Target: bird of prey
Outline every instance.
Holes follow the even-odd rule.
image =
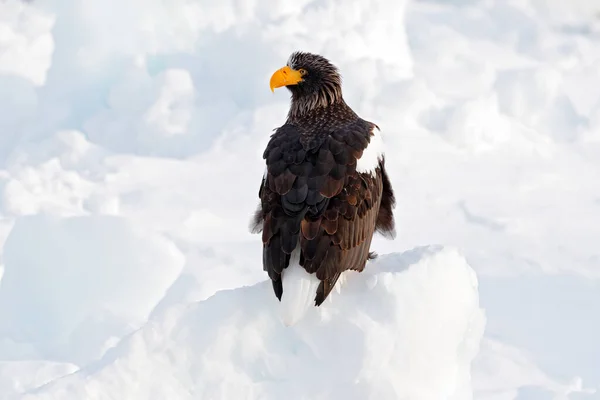
[[[368,259],[375,258],[369,247],[376,231],[392,239],[395,235],[393,209],[395,205],[394,193],[386,171],[382,137],[378,125],[360,118],[345,101],[342,95],[341,77],[337,68],[323,56],[305,52],[293,52],[287,61],[287,65],[277,70],[270,79],[270,89],[285,87],[291,92],[291,102],[285,123],[272,134],[263,155],[267,165],[259,190],[260,204],[253,219],[253,233],[262,232],[263,252],[263,268],[271,279],[274,292],[279,301],[287,304],[289,319],[294,320],[303,309],[313,304],[319,307],[328,296],[343,272],[349,270],[362,271]]]

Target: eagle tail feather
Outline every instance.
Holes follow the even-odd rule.
[[[299,263],[300,246],[298,246],[291,255],[288,267],[284,270],[282,275],[283,293],[280,302],[280,316],[283,322],[287,326],[291,326],[298,322],[313,305],[312,301],[320,281],[315,274],[309,274]]]
[[[281,278],[277,279],[272,279],[272,284],[274,292],[279,301],[281,301],[283,290],[282,282]]]
[[[320,306],[327,298],[331,292],[341,274],[338,272],[330,279],[323,280],[319,285],[316,292],[315,301],[315,306]]]

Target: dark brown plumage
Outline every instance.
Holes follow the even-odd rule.
[[[292,102],[286,123],[274,132],[263,154],[267,169],[259,190],[260,204],[253,221],[253,232],[262,232],[263,250],[263,267],[272,280],[274,292],[280,300],[283,292],[282,277],[289,263],[291,254],[299,245],[301,250],[299,263],[308,273],[315,274],[321,282],[315,295],[315,305],[320,305],[328,296],[342,272],[349,270],[362,271],[367,260],[376,257],[370,250],[371,241],[375,230],[391,238],[395,235],[393,210],[395,203],[394,194],[385,169],[385,160],[382,154],[371,172],[357,172],[357,162],[367,150],[379,127],[359,117],[342,99],[341,80],[336,68],[323,57],[307,53],[293,53],[286,66],[273,75],[271,87],[285,86],[292,92]]]

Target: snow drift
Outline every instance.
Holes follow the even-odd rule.
[[[468,399],[472,397],[470,365],[477,352],[485,323],[483,312],[479,307],[477,281],[474,271],[455,250],[439,247],[427,247],[400,254],[387,255],[370,264],[363,273],[349,275],[339,294],[335,291],[321,308],[312,310],[294,326],[286,327],[278,317],[277,304],[269,282],[219,292],[206,300],[187,307],[174,307],[122,341],[95,364],[20,396],[20,400],[51,399],[107,400],[112,399],[323,399],[341,398],[348,399]]]
[[[101,356],[114,341],[142,325],[152,310],[181,272],[185,260],[180,251],[166,238],[137,228],[123,218],[111,216],[87,216],[64,218],[37,215],[19,218],[6,241],[4,248],[5,273],[0,283],[0,335],[15,342],[0,345],[0,356],[7,359],[47,357],[53,360],[66,361],[82,364]]]
[[[478,275],[481,306],[486,310],[486,337],[473,364],[474,397],[481,400],[588,397],[571,393],[576,386],[600,388],[600,318],[600,256],[597,243],[600,229],[600,117],[600,75],[600,4],[590,0],[412,0],[290,1],[132,0],[80,1],[50,0],[0,0],[0,247],[0,400],[25,392],[31,398],[132,400],[198,398],[250,386],[243,397],[286,397],[326,394],[336,383],[342,396],[356,379],[351,397],[369,393],[377,377],[392,376],[397,393],[416,393],[424,369],[415,360],[425,359],[438,367],[458,365],[458,353],[439,353],[439,348],[463,348],[446,336],[429,348],[437,332],[424,322],[459,314],[453,295],[430,316],[441,285],[428,296],[420,286],[386,295],[379,276],[369,296],[350,285],[312,319],[333,315],[317,333],[309,329],[311,318],[285,331],[271,313],[277,307],[267,286],[261,307],[256,306],[261,286],[213,294],[263,280],[258,239],[247,232],[246,219],[254,211],[264,162],[261,157],[271,130],[282,123],[289,105],[288,94],[268,91],[268,77],[296,48],[323,54],[340,66],[347,103],[386,132],[391,177],[399,202],[395,212],[404,227],[394,242],[375,237],[373,247],[383,254],[432,242],[458,247]],[[430,256],[417,252],[421,266],[391,273],[390,285],[412,287]],[[251,342],[271,352],[261,362],[270,369],[250,373]],[[390,303],[417,322],[396,317],[368,326],[359,316],[391,315]],[[373,351],[392,343],[411,343],[391,361]],[[350,326],[362,329],[342,338],[344,348],[324,333]],[[433,368],[432,388],[424,396],[443,392],[440,377],[458,376]],[[371,295],[391,297],[384,310],[365,311]],[[225,354],[226,345],[214,332],[223,332],[246,347]],[[385,375],[371,365],[355,366],[368,353],[382,361]],[[455,273],[442,289],[464,291]],[[408,311],[417,294],[430,303],[416,311]],[[224,370],[238,374],[224,383],[218,380]],[[395,257],[401,267],[411,262],[407,254]],[[361,313],[343,323],[352,306]],[[269,331],[258,334],[258,317]],[[231,313],[238,307],[249,319]],[[296,356],[282,341],[299,349]],[[247,294],[248,305],[235,303]],[[214,373],[204,364],[215,360]],[[314,363],[302,367],[298,357]],[[101,358],[95,368],[87,364]]]

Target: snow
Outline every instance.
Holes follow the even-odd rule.
[[[592,1],[525,0],[285,1],[123,0],[72,2],[57,0],[0,0],[0,323],[0,399],[41,399],[332,398],[365,398],[588,399],[600,393],[600,286],[600,184],[600,93],[592,88],[600,87],[600,6]],[[361,274],[350,274],[321,309],[310,308],[290,327],[281,322],[281,309],[262,270],[260,237],[247,230],[265,165],[261,155],[271,132],[285,120],[289,98],[285,91],[270,93],[268,78],[296,49],[323,54],[341,69],[345,100],[364,118],[379,125],[385,140],[386,166],[397,196],[397,239],[374,238],[372,248],[381,256]]]
[[[470,363],[476,354],[485,319],[478,303],[477,280],[474,272],[456,250],[437,247],[429,247],[383,257],[372,264],[364,274],[349,276],[341,294],[332,293],[332,300],[291,327],[284,326],[278,317],[270,283],[265,281],[255,285],[220,292],[204,301],[174,312],[164,319],[155,320],[120,343],[95,365],[53,382],[34,394],[17,398],[53,399],[67,395],[74,398],[112,399],[113,393],[97,392],[98,388],[117,385],[123,398],[149,399],[170,398],[186,399],[205,398],[318,398],[342,397],[352,399],[377,398],[470,399]],[[131,382],[149,382],[145,385],[132,385]]]
[[[545,388],[543,398],[550,398],[554,392],[555,398],[568,398],[569,394],[575,393],[594,394],[593,390],[583,388],[581,378],[575,378],[566,383],[556,383],[543,372],[538,369],[526,352],[491,339],[482,340],[479,354],[473,366],[475,389],[482,397],[497,399],[511,399],[523,397],[527,398],[526,388]],[[490,379],[493,375],[494,379]]]
[[[184,257],[174,244],[166,238],[140,230],[121,217],[100,215],[63,218],[39,215],[18,218],[4,245],[5,272],[0,285],[0,330],[13,341],[27,340],[39,354],[49,358],[80,364],[88,362],[103,354],[108,341],[122,336],[141,326],[155,306],[183,269]]]
[[[46,78],[47,72],[51,65],[51,59],[54,48],[54,42],[51,31],[55,22],[54,16],[33,7],[29,7],[19,2],[10,1],[4,2],[0,16],[0,74],[8,74],[26,79],[36,86],[44,85]]]

